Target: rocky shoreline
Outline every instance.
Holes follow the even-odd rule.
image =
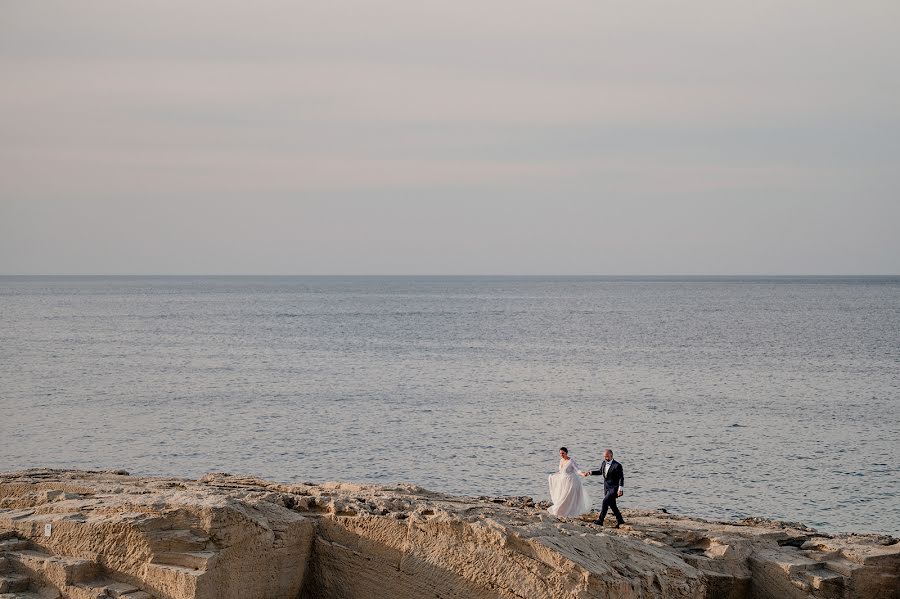
[[[251,477],[211,474],[198,480],[133,477],[124,472],[95,472],[40,469],[0,474],[0,598],[252,599],[459,598],[707,598],[711,599],[900,598],[900,542],[885,535],[827,535],[798,524],[754,519],[736,522],[712,522],[653,511],[623,510],[629,524],[619,529],[598,527],[585,519],[556,519],[529,498],[455,497],[404,484],[388,486],[335,483],[279,484]]]

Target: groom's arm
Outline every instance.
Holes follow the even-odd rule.
[[[623,492],[624,482],[624,469],[620,464],[619,466],[620,472],[618,488],[618,496],[622,496]]]

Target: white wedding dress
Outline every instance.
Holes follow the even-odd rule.
[[[578,473],[579,469],[574,459],[560,460],[559,471],[549,476],[550,497],[553,504],[548,510],[550,514],[562,517],[574,517],[590,511],[590,499],[582,483],[581,477]]]

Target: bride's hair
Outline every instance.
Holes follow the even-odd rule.
[[[560,447],[560,451],[562,451],[568,454],[568,449],[565,447]]]

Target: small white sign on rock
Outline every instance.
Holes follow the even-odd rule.
[[[52,532],[52,523],[46,523],[44,529],[44,536],[46,537],[50,537]]]

